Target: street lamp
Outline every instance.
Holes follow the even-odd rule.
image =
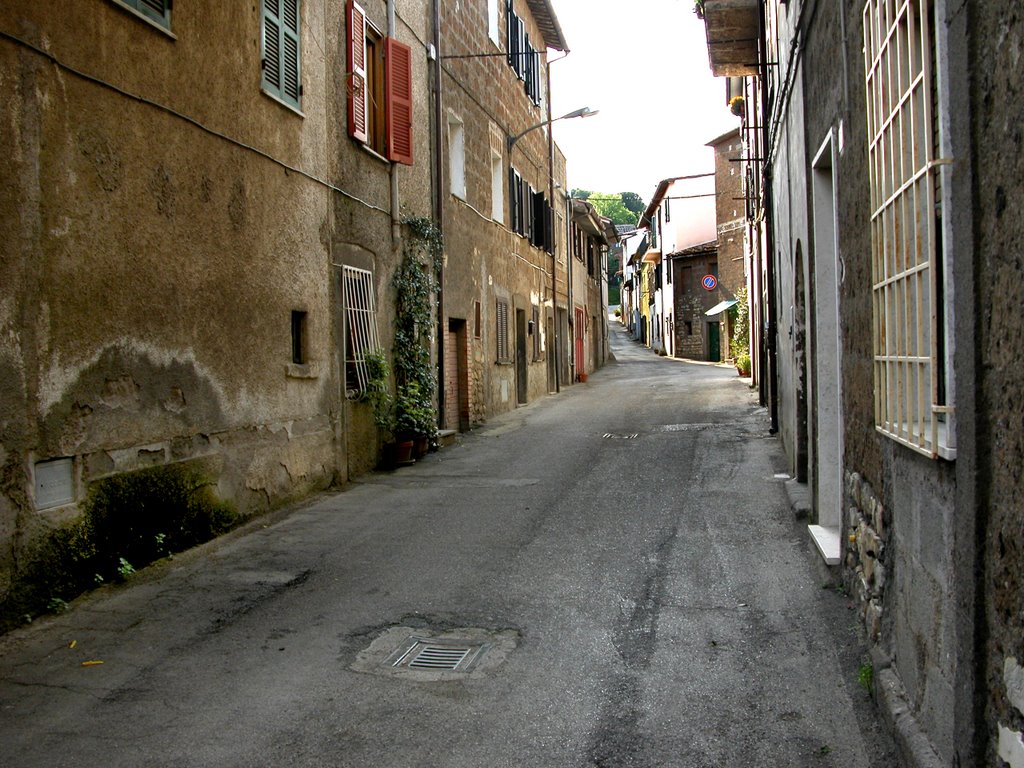
[[[510,152],[515,143],[521,138],[527,134],[539,128],[549,125],[554,122],[566,119],[590,117],[594,115],[598,114],[599,110],[591,110],[588,106],[575,110],[559,117],[543,121],[532,126],[514,136],[509,137],[507,141],[507,145]]]
[[[551,118],[533,125],[513,136],[507,136],[507,146],[509,169],[509,178],[512,179],[512,150],[516,142],[524,136],[535,130],[547,126],[556,121],[568,119],[593,116],[599,112],[588,107],[583,107],[556,118]],[[553,246],[551,252],[551,265],[552,315],[552,342],[556,357],[554,369],[554,376],[555,392],[560,391],[557,352],[557,342],[558,338],[557,327],[558,320],[557,309],[557,257]],[[549,131],[548,140],[548,149],[550,197],[552,205],[554,204],[554,178],[553,174],[554,158],[554,145],[552,137]]]

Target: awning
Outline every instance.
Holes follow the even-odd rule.
[[[723,301],[716,305],[705,313],[705,316],[712,316],[717,315],[738,303],[737,299],[732,299]]]

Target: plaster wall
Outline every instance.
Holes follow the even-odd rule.
[[[11,245],[0,264],[0,370],[2,495],[0,499],[0,571],[7,577],[21,550],[51,524],[75,513],[75,504],[35,511],[34,463],[59,456],[73,459],[74,500],[81,500],[90,481],[120,471],[199,457],[213,458],[220,493],[246,514],[283,503],[373,465],[377,438],[352,418],[360,408],[344,402],[339,264],[370,267],[393,262],[387,164],[344,137],[344,5],[312,1],[302,3],[302,110],[293,110],[260,90],[260,7],[207,2],[174,5],[169,34],[109,0],[88,0],[56,9],[49,3],[9,2],[0,9],[0,78],[9,97],[0,130],[0,172],[13,182],[0,189],[0,235]],[[399,170],[400,196],[408,213],[429,213],[429,146],[426,62],[415,40],[426,38],[426,2],[401,1],[397,36],[414,46],[414,112],[424,123],[413,133],[419,165]],[[302,364],[293,363],[292,312],[305,312]],[[379,296],[387,293],[387,269],[375,273]]]

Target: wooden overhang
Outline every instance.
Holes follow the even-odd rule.
[[[704,16],[710,64],[713,75],[717,77],[737,77],[758,75],[759,56],[760,18],[759,0],[704,0]]]
[[[547,48],[565,52],[569,50],[564,36],[550,0],[526,0],[526,4],[529,8],[531,14],[541,31]]]

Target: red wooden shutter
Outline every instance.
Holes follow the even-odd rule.
[[[409,165],[413,165],[412,97],[412,52],[410,47],[390,37],[385,40],[385,64],[386,68],[385,87],[386,119],[385,117],[387,156],[389,160]]]
[[[349,135],[362,142],[367,142],[367,105],[365,11],[353,0],[349,0],[347,10],[348,38],[348,70],[346,74],[348,99],[348,125]]]

